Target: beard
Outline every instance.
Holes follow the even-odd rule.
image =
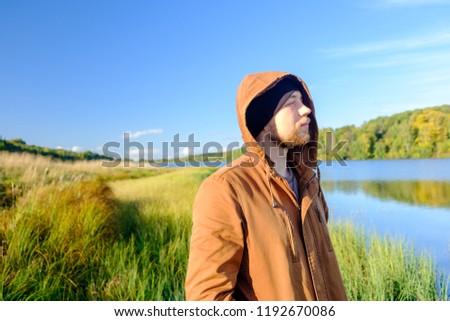
[[[290,148],[302,146],[310,141],[309,129],[307,133],[303,133],[301,130],[301,124],[297,124],[293,130],[281,137],[277,130],[273,127],[271,133],[272,133],[271,138],[273,140],[282,148]]]

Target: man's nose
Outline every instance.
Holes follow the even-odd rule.
[[[311,113],[311,109],[305,105],[303,103],[299,110],[299,113],[301,117],[303,117],[307,116]]]

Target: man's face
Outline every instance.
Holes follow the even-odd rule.
[[[300,91],[294,91],[284,103],[276,109],[274,116],[266,127],[271,134],[272,139],[274,139],[284,147],[289,147],[300,146],[308,142],[310,138],[309,129],[310,118],[308,116],[311,112],[310,108],[303,104],[302,96]]]

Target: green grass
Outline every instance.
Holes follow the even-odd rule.
[[[122,174],[93,170],[83,179],[76,175],[77,171],[86,172],[86,167],[79,169],[69,167],[60,169],[61,179],[42,180],[40,175],[36,175],[37,184],[29,182],[11,206],[0,208],[2,226],[1,237],[3,254],[1,270],[2,300],[184,300],[184,281],[188,258],[192,203],[199,185],[214,170],[205,168],[159,169],[151,173],[133,174],[128,177],[149,176],[137,179],[123,179]],[[428,255],[415,256],[413,249],[401,240],[382,237],[365,232],[348,223],[331,224],[332,235],[349,298],[353,300],[431,300],[446,299],[448,295],[447,280],[440,277]],[[15,172],[10,168],[6,168],[6,173]],[[50,164],[50,173],[56,171]],[[106,175],[108,180],[100,179]]]
[[[449,296],[448,288],[450,279],[437,271],[430,255],[426,253],[416,254],[412,245],[401,239],[388,236],[381,236],[373,232],[369,233],[347,221],[330,224],[330,231],[349,300],[391,301],[396,300],[404,301],[421,300],[447,300]]]
[[[211,173],[211,169],[179,169],[179,170],[152,178],[116,182],[111,184],[113,190],[124,213],[128,213],[124,219],[124,238],[115,243],[115,247],[105,256],[104,273],[107,279],[106,284],[107,291],[99,290],[96,299],[145,300],[184,300],[184,281],[189,251],[189,241],[191,226],[191,213],[192,201],[199,185],[204,178]],[[106,286],[100,285],[100,289]]]
[[[4,256],[2,270],[4,300],[73,300],[83,298],[86,286],[90,279],[96,278],[96,265],[100,263],[99,249],[119,236],[118,225],[114,215],[116,209],[109,189],[103,182],[80,182],[72,184],[50,185],[28,192],[13,208],[3,211],[5,227],[2,236]]]

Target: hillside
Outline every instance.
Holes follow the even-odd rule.
[[[353,125],[341,127],[336,129],[324,128],[320,129],[319,159],[330,159],[333,155],[332,150],[340,142],[347,142],[341,148],[336,150],[343,159],[353,159],[357,160],[368,159],[392,159],[415,158],[450,158],[450,105],[413,110],[400,113],[387,117],[379,117],[369,121],[358,127]]]

